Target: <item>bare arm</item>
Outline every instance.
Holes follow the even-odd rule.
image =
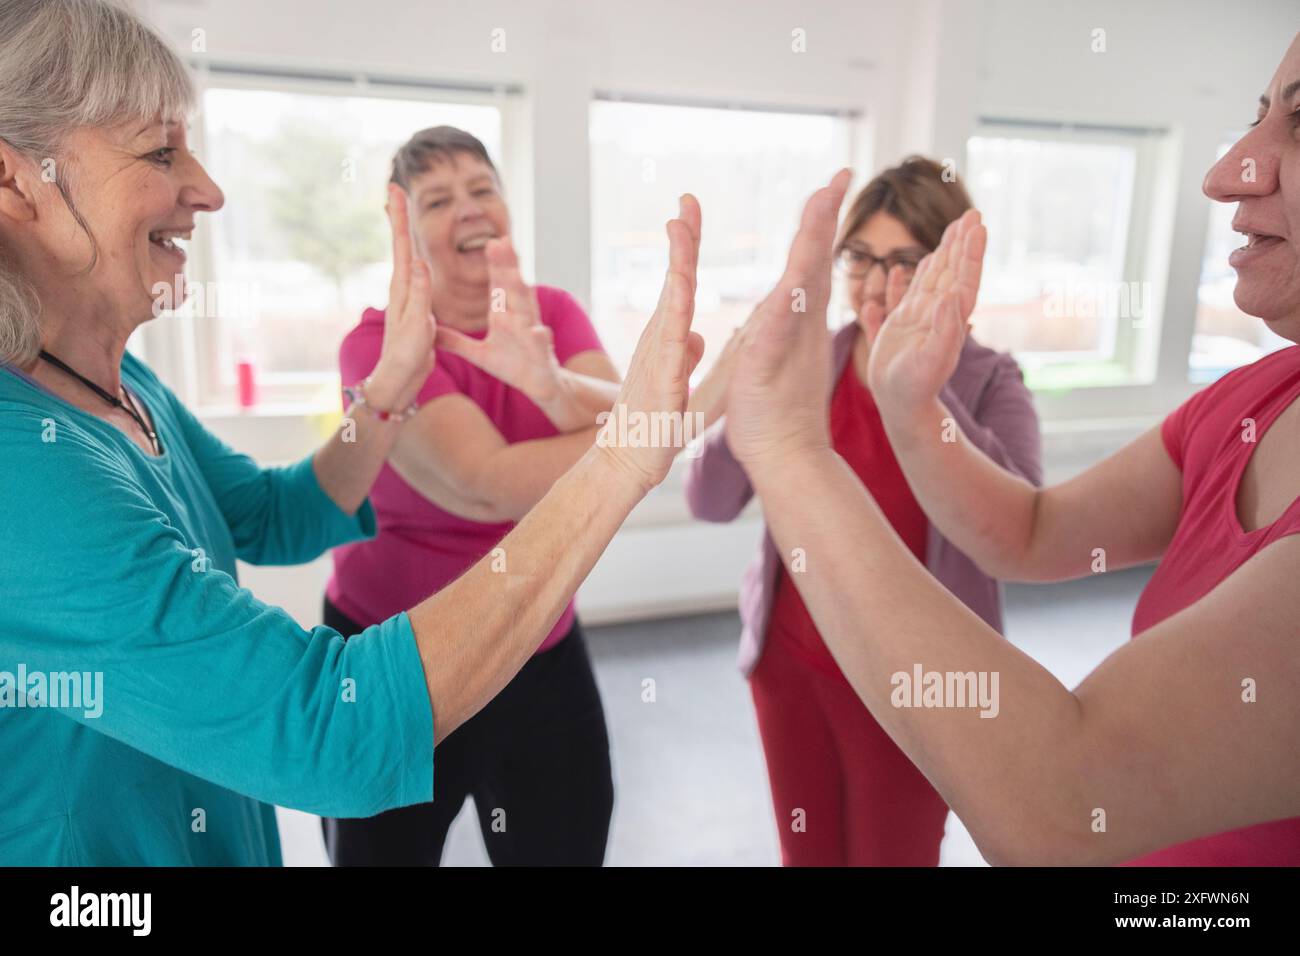
[[[1293,744],[1300,708],[1300,656],[1295,653],[1294,623],[1300,600],[1293,583],[1300,536],[1289,537],[1263,550],[1206,597],[1119,649],[1072,693],[1033,660],[1001,638],[932,577],[907,550],[848,466],[834,453],[818,394],[831,373],[815,323],[790,312],[789,291],[802,288],[815,315],[828,299],[835,216],[848,180],[842,175],[810,201],[784,277],[769,301],[734,378],[727,408],[733,448],[753,479],[780,553],[803,549],[807,567],[790,573],[837,662],[868,709],[965,822],[983,853],[995,863],[1114,863],[1180,841],[1300,813],[1300,753]],[[977,708],[946,699],[942,707],[915,706],[914,695],[899,693],[918,668],[930,673],[981,676],[989,699]],[[914,281],[907,297],[929,336],[959,342],[965,321],[950,282],[927,287]],[[1266,678],[1278,696],[1246,702],[1242,682]],[[960,226],[939,248],[962,241]]]
[[[631,508],[669,472],[674,448],[622,447],[611,439],[589,447],[573,470],[564,476],[501,542],[506,570],[498,571],[500,555],[485,557],[451,585],[409,612],[430,693],[436,743],[443,739],[497,694],[534,652]],[[700,222],[699,209],[692,197],[682,199],[682,218],[669,222],[669,269],[660,303],[640,339],[618,401],[637,414],[680,412],[685,406],[689,377],[702,352],[703,341],[691,331]]]
[[[337,434],[313,457],[313,469],[323,491],[348,515],[360,509],[401,432],[401,424],[392,420],[383,421],[375,412],[400,414],[410,406],[435,365],[436,324],[430,311],[431,283],[426,264],[412,259],[407,195],[398,187],[390,185],[387,208],[392,237],[393,268],[381,355],[364,392],[370,408],[348,410],[345,416],[350,428]]]
[[[620,380],[617,370],[607,354],[598,350],[590,350],[573,356],[563,365],[556,383],[556,393],[542,408],[560,430],[582,430],[592,426],[600,413],[611,409],[617,399]]]
[[[1158,559],[1172,538],[1181,506],[1181,474],[1164,448],[1158,428],[1151,429],[1107,459],[1066,482],[1040,490],[996,464],[957,430],[956,441],[944,442],[942,422],[950,416],[948,410],[936,400],[909,422],[886,418],[886,428],[892,446],[918,502],[938,529],[992,577],[1008,580],[1051,581],[1087,575],[1094,568],[1101,549],[1107,571]]]
[[[573,356],[561,367],[555,354],[553,330],[542,322],[536,290],[524,281],[516,253],[508,238],[489,241],[486,250],[491,296],[487,333],[479,339],[449,328],[437,329],[437,346],[459,356],[528,396],[561,432],[585,431],[595,425],[597,415],[613,406],[619,392],[619,376],[609,357],[600,350],[589,350]]]
[[[982,853],[993,863],[1098,865],[1120,862],[1181,841],[1300,813],[1300,754],[1293,742],[1300,715],[1300,666],[1293,625],[1300,608],[1293,575],[1300,558],[1300,536],[1291,536],[1267,548],[1205,598],[1111,654],[1073,693],[959,603],[909,554],[845,463],[831,455],[804,455],[787,465],[755,468],[756,485],[781,554],[800,546],[808,556],[807,571],[792,575],[833,655],[868,709],[935,786],[969,829]],[[931,709],[896,706],[898,689],[919,664],[925,672],[981,675],[995,691],[982,718],[977,707]],[[1250,678],[1277,689],[1266,701],[1244,702],[1243,681]]]
[[[491,421],[473,401],[462,395],[449,395],[431,401],[405,426],[392,452],[391,465],[405,481],[436,505],[472,521],[492,522],[516,520],[538,503],[560,476],[574,465],[594,443],[596,427],[552,437],[508,444]]]
[[[592,447],[500,543],[497,554],[504,557],[505,572],[493,570],[501,565],[496,555],[484,558],[453,583],[409,612],[429,688],[434,717],[436,744],[493,698],[535,651],[620,525],[647,490],[630,481],[625,471],[609,461],[605,450]]]
[[[867,302],[862,316],[870,341],[868,376],[894,450],[919,503],[940,530],[992,577],[1013,580],[1057,580],[1087,574],[1103,554],[1106,569],[1116,569],[1159,557],[1171,539],[1181,506],[1181,476],[1162,446],[1158,430],[1147,433],[1104,462],[1066,483],[1042,490],[998,465],[959,430],[955,442],[946,426],[953,414],[937,397],[956,366],[980,282],[987,233],[975,212],[949,227],[953,237],[922,262],[904,297],[901,271],[890,275],[886,291],[887,312],[879,303]],[[947,321],[930,322],[931,314],[914,304],[946,297]]]

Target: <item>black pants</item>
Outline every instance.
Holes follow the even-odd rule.
[[[576,621],[567,636],[555,646],[533,657],[493,700],[436,746],[434,762],[434,802],[391,810],[367,819],[322,819],[328,853],[335,866],[439,865],[447,832],[468,796],[473,797],[487,853],[493,865],[602,865],[614,799],[608,737],[604,714],[581,629]],[[326,600],[323,622],[348,637],[364,630]]]

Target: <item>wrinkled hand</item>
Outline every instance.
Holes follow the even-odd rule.
[[[539,405],[550,401],[560,387],[561,367],[555,355],[552,330],[542,322],[535,290],[523,281],[516,253],[509,238],[490,240],[485,250],[488,268],[490,297],[486,336],[480,339],[442,326],[437,331],[437,346],[460,356],[494,377],[522,392]]]
[[[404,411],[415,399],[434,367],[437,324],[431,310],[431,280],[428,268],[422,261],[413,260],[407,196],[400,187],[390,184],[387,210],[392,233],[393,267],[381,354],[373,372],[367,391],[368,401],[377,409],[396,412]]]
[[[831,291],[832,254],[838,215],[851,175],[845,169],[809,199],[791,247],[785,273],[743,329],[727,404],[727,441],[736,457],[750,469],[759,468],[814,448],[830,447],[828,416],[831,370],[831,336],[825,319]]]
[[[977,211],[970,210],[948,226],[937,249],[923,260],[905,293],[898,299],[899,277],[889,276],[886,299],[890,300],[889,286],[895,286],[894,297],[898,304],[889,310],[872,301],[865,304],[859,321],[870,343],[867,382],[884,416],[892,420],[905,420],[937,397],[956,367],[979,289],[987,232]]]
[[[679,217],[668,222],[669,265],[659,303],[641,335],[616,402],[597,437],[596,446],[647,491],[664,479],[681,447],[663,440],[664,412],[680,423],[676,435],[685,436],[683,416],[687,403],[690,376],[704,351],[704,340],[690,328],[693,319],[701,225],[701,209],[693,196],[687,195],[681,198]]]

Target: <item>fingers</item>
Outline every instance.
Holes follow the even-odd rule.
[[[477,365],[483,346],[482,340],[444,326],[436,326],[435,342],[436,348],[458,355]]]
[[[949,223],[945,229],[938,246],[922,263],[911,284],[920,292],[931,293],[939,289],[940,279],[945,273],[954,244],[958,242],[962,230],[963,216]]]
[[[903,297],[908,287],[908,280],[902,266],[896,266],[890,270],[886,280],[884,310],[886,314],[892,313]]]
[[[838,214],[851,178],[851,170],[845,169],[838,172],[828,185],[818,190],[806,203],[799,228],[792,243],[787,265],[786,278],[795,280],[797,285],[814,278],[820,279],[823,273],[828,284],[833,247],[838,221]]]
[[[873,345],[886,319],[888,308],[873,300],[868,300],[864,305],[860,315],[860,327],[867,339],[868,349]]]
[[[426,322],[432,310],[432,283],[428,265],[420,259],[410,266],[410,280],[407,297],[401,313],[413,323],[417,322],[422,323]]]
[[[681,344],[686,342],[693,316],[698,250],[698,243],[688,224],[684,220],[674,219],[667,224],[669,244],[669,266],[657,314],[664,321],[661,333],[664,341]]]
[[[393,271],[390,286],[389,309],[402,312],[409,287],[412,256],[407,196],[403,189],[395,184],[389,184],[386,209],[390,223],[392,242]]]
[[[963,318],[968,318],[973,310],[978,296],[987,241],[987,230],[981,221],[977,213],[964,237],[958,265],[956,284],[961,296],[961,306]]]
[[[538,320],[533,291],[524,280],[520,271],[518,257],[509,238],[491,239],[485,249],[490,287],[495,305],[495,297],[503,292],[506,297],[504,312],[532,322]],[[488,315],[500,314],[495,308]]]
[[[705,340],[698,332],[690,331],[686,346],[686,361],[685,374],[687,378],[694,372],[704,354],[706,346]]]
[[[941,296],[933,308],[930,325],[927,336],[921,346],[921,350],[927,361],[941,366],[960,350],[966,331],[966,325],[961,313],[961,304],[960,295],[955,292],[948,292]]]
[[[697,253],[702,231],[702,213],[698,200],[693,195],[688,193],[679,198],[679,217],[687,226],[694,238]]]
[[[684,194],[679,200],[679,218],[669,223],[669,270],[682,276],[687,282],[693,294],[696,287],[701,230],[701,211],[697,200],[691,194]],[[676,229],[672,223],[680,224],[681,229]]]

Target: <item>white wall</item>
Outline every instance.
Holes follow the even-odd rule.
[[[587,107],[594,92],[621,92],[679,99],[858,110],[866,116],[873,155],[863,161],[885,165],[914,150],[964,161],[964,143],[980,115],[1168,128],[1175,136],[1166,175],[1174,195],[1160,379],[1152,386],[1113,389],[1090,396],[1086,409],[1074,398],[1042,397],[1049,478],[1065,478],[1154,422],[1191,391],[1184,372],[1208,209],[1198,184],[1224,134],[1253,119],[1256,98],[1300,22],[1293,0],[1257,0],[1232,6],[1210,0],[1047,2],[1040,0],[918,0],[807,3],[782,0],[481,0],[472,4],[439,0],[146,0],[147,11],[184,50],[201,28],[212,60],[278,66],[368,70],[442,80],[520,84],[524,88],[529,139],[521,158],[534,188],[520,221],[533,223],[536,280],[565,287],[587,302],[590,279]],[[678,479],[669,479],[620,534],[580,595],[588,618],[728,605],[757,534],[756,516],[731,529],[686,524]],[[314,620],[324,565],[293,571],[254,572],[245,580],[260,594]],[[314,435],[299,422],[275,422],[251,432],[235,421],[215,426],[265,461],[291,457]],[[506,52],[491,53],[492,30],[505,30]],[[1095,28],[1106,30],[1106,53],[1091,52]],[[791,51],[795,29],[806,30],[807,53]]]

